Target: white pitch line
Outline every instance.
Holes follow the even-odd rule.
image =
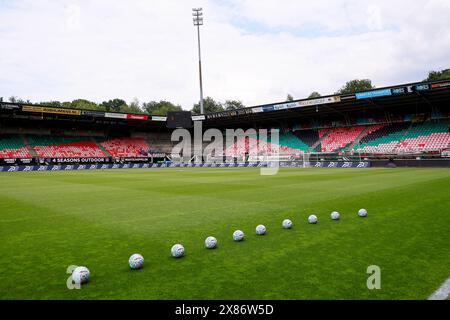
[[[445,300],[449,297],[450,293],[450,276],[428,299],[429,300]]]

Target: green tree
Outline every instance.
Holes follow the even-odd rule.
[[[287,94],[286,101],[294,101],[294,99],[292,95],[291,94]]]
[[[70,105],[71,108],[79,109],[83,109],[98,110],[99,108],[98,104],[94,102],[84,99],[76,99],[71,102]]]
[[[104,109],[105,111],[120,112],[124,109],[127,104],[124,100],[116,98],[116,99],[111,100],[102,102],[101,105]]]
[[[121,112],[128,113],[134,113],[139,114],[144,113],[140,106],[139,100],[136,98],[134,98],[132,102],[128,105],[122,105],[120,109]]]
[[[348,94],[357,92],[370,90],[375,88],[376,87],[372,85],[372,83],[370,79],[357,79],[349,81],[336,93],[339,94]]]
[[[61,107],[66,108],[72,108],[72,102],[68,101],[64,101],[66,102],[61,102]]]
[[[427,78],[423,81],[433,81],[445,79],[450,79],[450,69],[444,69],[440,71],[430,71]]]
[[[16,97],[16,96],[12,96],[8,98],[9,102],[13,103],[24,104],[29,104],[33,103],[28,99],[26,100]]]
[[[318,98],[321,97],[321,94],[315,91],[311,93],[308,97],[310,99],[314,98]]]
[[[25,103],[31,104],[31,101],[30,100],[26,100],[19,98],[15,96],[12,96],[8,98],[9,102],[14,103],[24,104]]]
[[[59,108],[62,107],[62,103],[59,101],[42,101],[44,102],[40,102],[37,104],[48,106],[55,107]]]
[[[147,103],[143,103],[142,105],[142,109],[143,109],[145,113],[152,115],[165,115],[170,111],[182,111],[182,107],[180,105],[176,105],[168,101],[164,100],[160,100],[159,102],[153,101],[151,101]]]
[[[120,112],[127,113],[140,114],[144,113],[141,108],[134,106],[136,105],[122,105],[120,109]]]
[[[233,110],[245,108],[245,105],[241,102],[243,101],[237,100],[226,100],[223,106],[225,110]]]
[[[223,106],[220,102],[216,102],[213,98],[209,97],[206,97],[203,102],[204,106],[204,113],[212,113],[224,111],[224,107]],[[200,104],[196,103],[191,110],[193,114],[200,114]]]

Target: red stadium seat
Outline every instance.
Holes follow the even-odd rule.
[[[142,138],[117,138],[102,142],[101,145],[114,157],[142,157],[142,151],[148,151],[150,148],[147,142]]]

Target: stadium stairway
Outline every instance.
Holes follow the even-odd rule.
[[[11,135],[7,134],[9,135],[4,135],[0,136],[0,158],[29,158],[32,157],[24,143],[23,138],[19,135]]]
[[[363,137],[367,135],[367,134],[370,129],[370,127],[366,127],[358,136],[356,139],[343,148],[342,149],[343,152],[346,152],[350,150],[353,150],[354,145],[359,143],[359,142]]]
[[[286,132],[288,133],[284,133],[279,136],[279,145],[293,149],[299,150],[303,152],[307,152],[310,147],[310,146],[303,141],[292,133],[290,132]]]
[[[29,143],[28,138],[26,135],[22,135],[22,137],[24,144],[28,150],[28,151],[31,155],[33,157],[38,157],[38,154],[36,152]]]
[[[409,131],[410,131],[413,126],[413,122],[412,121],[409,125],[409,127],[405,130],[404,131],[402,136],[399,140],[398,142],[395,146],[392,151],[395,153],[401,145],[401,143],[405,138],[405,136],[406,138]]]
[[[355,145],[358,145],[363,138],[385,126],[380,124],[378,125],[370,125],[365,128],[358,136],[356,139],[344,148],[342,150],[343,152],[347,152],[353,150],[354,150]]]
[[[439,151],[449,147],[450,139],[450,123],[447,121],[434,122],[436,121],[415,121],[407,123],[394,123],[383,127],[362,138],[359,144],[354,146],[353,150],[369,153],[393,153],[416,152],[422,152]]]
[[[304,152],[306,153],[319,139],[319,135],[317,130],[313,129],[309,129],[307,130],[299,130],[293,131],[293,134],[299,139],[307,145],[308,147]]]
[[[308,151],[308,153],[314,152],[320,149],[321,144],[324,139],[329,135],[331,134],[332,130],[333,129],[328,129],[328,131],[323,134],[322,137],[319,137],[319,140],[311,146],[311,147]]]
[[[268,146],[270,150],[272,146],[279,145],[280,151],[283,152],[292,152],[293,154],[302,153],[306,152],[310,147],[308,144],[303,141],[298,137],[291,132],[279,133],[279,141],[275,144],[270,134],[266,139],[259,138],[257,143],[261,145],[264,148]]]
[[[449,130],[450,124],[448,121],[442,121],[438,122],[430,121],[424,122],[413,122],[408,130],[402,138],[395,151],[400,152],[430,151],[438,151],[447,148],[450,141],[450,134]]]
[[[91,137],[91,141],[96,144],[97,147],[101,150],[102,150],[104,154],[108,157],[112,157],[112,156],[94,137]]]
[[[398,142],[400,138],[404,135],[404,131],[409,127],[409,124],[401,123],[392,123],[394,124],[387,125],[367,135],[360,140],[359,144],[355,144],[353,150],[357,152],[382,153],[387,153],[391,152]]]

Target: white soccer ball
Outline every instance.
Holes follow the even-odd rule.
[[[263,225],[258,225],[256,228],[256,234],[259,235],[264,235],[266,232],[266,227]]]
[[[310,215],[308,218],[309,223],[312,224],[316,224],[318,220],[317,216],[315,215]]]
[[[175,244],[171,249],[171,253],[172,257],[178,258],[183,256],[185,251],[183,245],[179,244]]]
[[[244,232],[240,230],[236,230],[233,234],[233,240],[236,241],[241,241],[243,240],[245,235],[244,236]]]
[[[284,219],[286,220],[283,220],[282,224],[283,228],[288,229],[292,228],[293,223],[292,222],[292,221],[288,219]]]
[[[144,259],[142,255],[138,254],[134,254],[130,256],[129,261],[129,265],[131,269],[139,269],[143,267],[144,263]]]
[[[338,220],[340,219],[340,215],[339,212],[335,211],[331,213],[331,219],[334,220]]]
[[[205,239],[205,247],[208,249],[212,249],[216,247],[217,245],[217,239],[215,237],[211,236],[210,236]]]
[[[78,266],[80,267],[75,268],[72,273],[72,279],[75,284],[80,284],[87,283],[89,280],[90,276],[90,272],[88,268],[83,266]]]
[[[365,209],[360,209],[358,212],[358,216],[362,217],[366,217],[367,215],[367,210]]]

